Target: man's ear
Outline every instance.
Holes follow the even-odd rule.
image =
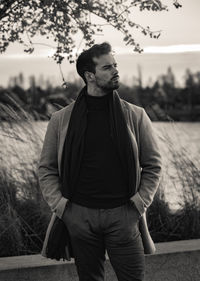
[[[84,74],[85,76],[85,80],[86,78],[87,82],[93,82],[95,78],[95,77],[94,73],[87,71],[86,70]]]

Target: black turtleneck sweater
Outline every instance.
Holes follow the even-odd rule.
[[[122,170],[120,160],[110,135],[109,118],[109,109],[108,104],[109,94],[99,97],[86,94],[86,99],[88,111],[87,118],[87,125],[84,144],[84,149],[76,191],[72,199],[72,202],[92,208],[113,208],[124,204],[128,199],[128,189],[122,174]]]

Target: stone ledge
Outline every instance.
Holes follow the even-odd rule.
[[[193,239],[191,240],[185,240],[168,242],[158,243],[154,244],[156,245],[156,251],[155,255],[163,254],[176,253],[187,252],[200,250],[200,239]]]
[[[146,281],[150,280],[159,281],[167,281],[184,280],[189,281],[191,280],[196,281],[200,281],[200,239],[196,239],[192,240],[188,240],[160,243],[156,243],[156,254],[146,256]],[[77,274],[73,258],[71,261],[56,261],[43,257],[39,254],[37,255],[32,255],[9,257],[0,258],[0,280],[7,281],[19,280],[22,281],[40,281],[47,280],[49,281],[54,280],[58,281],[67,280],[78,280]],[[105,275],[105,281],[113,280],[111,281],[117,280],[114,272],[110,264],[109,259],[106,252]]]

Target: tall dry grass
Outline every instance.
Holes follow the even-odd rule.
[[[38,179],[36,171],[43,139],[41,133],[35,125],[33,116],[19,107],[16,102],[17,110],[0,103],[0,108],[7,120],[0,123],[0,144],[1,148],[0,161],[1,165],[0,174],[0,256],[11,256],[16,255],[31,254],[40,252],[50,214],[47,204],[43,200],[39,186]]]
[[[175,122],[170,122],[168,126],[172,126],[174,134],[168,133],[164,127],[160,134],[161,151],[166,151],[163,154],[163,176],[159,187],[152,204],[149,208],[147,213],[148,215],[148,221],[152,236],[155,242],[159,242],[180,240],[195,239],[200,238],[200,161],[198,157],[196,161],[195,160],[189,149],[181,144],[179,137],[177,138],[176,134],[179,130]],[[174,204],[170,204],[169,199],[170,197]],[[183,131],[181,137],[185,136]]]

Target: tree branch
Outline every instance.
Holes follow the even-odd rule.
[[[0,20],[4,18],[4,17],[8,15],[7,10],[8,12],[8,10],[12,5],[13,4],[17,1],[15,0],[7,0],[2,2],[5,2],[0,5],[3,5],[3,7],[4,8],[0,9]]]

